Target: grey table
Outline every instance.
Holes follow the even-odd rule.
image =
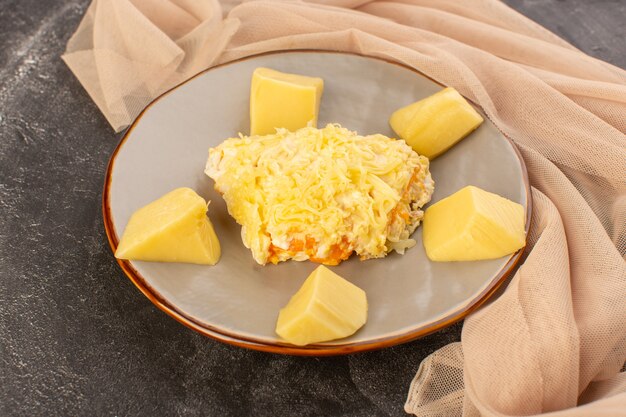
[[[441,346],[460,339],[460,324],[418,341],[380,351],[334,358],[299,358],[260,353],[227,346],[196,334],[158,310],[136,289],[117,266],[106,242],[100,208],[102,183],[107,161],[118,140],[83,89],[59,58],[87,6],[89,0],[0,0],[0,275],[0,416],[106,416],[207,415],[310,416],[327,415],[360,416],[403,415],[402,408],[410,382],[422,359]],[[507,0],[506,2],[590,54],[626,68],[626,0]]]

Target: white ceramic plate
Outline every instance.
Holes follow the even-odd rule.
[[[216,266],[120,261],[120,265],[142,292],[174,318],[206,335],[240,346],[281,353],[315,355],[339,354],[378,348],[407,341],[449,325],[465,316],[493,293],[518,260],[520,253],[496,260],[452,263],[435,263],[428,260],[422,247],[421,226],[413,236],[419,243],[402,256],[395,253],[383,259],[361,261],[354,257],[332,269],[365,290],[368,296],[369,316],[366,325],[352,337],[314,346],[296,347],[284,342],[273,332],[278,313],[317,264],[291,261],[275,265],[259,266],[241,242],[240,226],[228,215],[225,204],[203,172],[209,148],[249,128],[248,104],[251,73],[259,66],[324,78],[325,84],[318,126],[337,122],[362,134],[380,133],[393,137],[387,118],[398,108],[439,91],[443,87],[410,68],[378,59],[343,53],[312,51],[293,51],[259,55],[209,69],[158,98],[138,117],[116,149],[108,169],[104,194],[104,220],[113,251],[131,215],[135,210],[178,187],[191,187],[210,202],[210,216],[222,246],[222,258]],[[436,184],[433,203],[470,184],[501,195],[524,205],[530,218],[530,197],[525,167],[514,145],[487,119],[477,130],[449,151],[432,162],[431,171]]]

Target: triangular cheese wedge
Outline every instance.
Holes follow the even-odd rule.
[[[367,318],[367,301],[365,292],[361,289],[325,267],[320,265],[311,274],[285,307],[280,312],[276,328],[276,333],[292,344],[300,346],[308,344],[322,342],[350,336],[363,326]]]
[[[206,214],[208,209],[205,200],[189,188],[178,188],[153,202],[137,210],[130,219],[115,253],[116,257],[122,259],[163,262],[178,262],[215,265],[219,259],[221,252],[219,242],[212,225]]]
[[[389,121],[391,128],[419,154],[433,159],[443,153],[478,127],[483,121],[482,117],[454,88],[446,88],[437,93],[400,109],[393,113]]]
[[[250,107],[251,135],[263,135],[275,133],[277,128],[285,128],[292,132],[305,126],[310,122],[316,128],[323,87],[323,80],[319,78],[279,72],[268,68],[257,68],[253,74],[251,82]]]
[[[448,197],[434,204],[426,210],[423,223],[423,241],[428,258],[434,261],[467,261],[499,258],[514,253],[525,245],[524,214],[523,206],[493,193],[488,192],[474,186],[467,186]]]

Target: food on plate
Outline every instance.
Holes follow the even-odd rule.
[[[257,68],[253,74],[251,83],[250,108],[251,135],[262,135],[274,133],[277,127],[293,131],[306,126],[310,122],[316,128],[321,97],[323,90],[323,80],[319,78],[285,73],[266,68]]]
[[[367,319],[367,312],[368,308],[366,294],[363,290],[346,280],[329,269],[320,265],[309,276],[301,287],[284,308],[280,311],[276,327],[276,333],[290,343],[300,346],[343,338],[353,334],[364,325]]]
[[[208,209],[206,201],[189,188],[177,188],[158,199],[139,209],[131,216],[115,253],[116,258],[133,260],[167,262],[179,262],[214,265],[218,262],[221,253],[220,244],[209,219],[206,214]]]
[[[524,209],[522,205],[474,186],[468,186],[431,206],[425,212],[423,228],[423,240],[427,255],[432,261],[468,261],[498,258],[515,252],[525,246],[525,230]]]
[[[215,181],[215,189],[223,195],[229,212],[242,227],[242,241],[259,264],[276,263],[292,259],[299,261],[307,260],[335,266],[355,252],[363,259],[384,257],[392,250],[402,253],[416,243],[410,236],[420,223],[423,216],[421,207],[430,200],[435,185],[429,171],[428,159],[415,153],[405,142],[392,139],[379,134],[363,136],[335,124],[330,124],[322,129],[306,127],[293,132],[281,128],[271,135],[231,138],[209,151],[205,173]]]
[[[432,160],[447,150],[474,130],[484,121],[481,116],[454,88],[445,88],[439,92],[426,98],[395,111],[389,121],[391,128],[418,153]]]

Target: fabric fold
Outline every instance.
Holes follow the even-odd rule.
[[[94,0],[88,9],[79,27],[68,43],[63,59],[73,72],[114,129],[118,131],[129,125],[147,104],[160,94],[211,65],[222,52],[238,25],[238,21],[230,19],[222,20],[220,5],[216,0],[198,0],[193,2],[188,0]]]

